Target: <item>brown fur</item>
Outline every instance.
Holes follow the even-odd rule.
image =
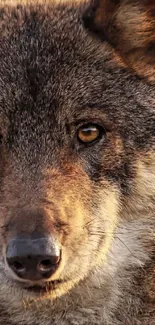
[[[154,83],[155,77],[154,44],[155,40],[154,9],[153,1],[103,0],[95,3],[36,1],[26,1],[0,0],[0,128],[1,132],[0,181],[0,324],[9,325],[133,325],[155,325],[155,319],[155,153],[155,90]],[[39,291],[34,291],[32,283],[25,285],[17,280],[8,268],[5,258],[6,248],[9,240],[17,234],[32,233],[36,231],[54,235],[60,243],[62,250],[61,264],[48,283],[41,284],[36,282]],[[77,131],[80,126],[89,122],[98,124],[102,130],[102,137],[90,146],[80,145],[77,136]],[[61,281],[57,286],[55,280]]]
[[[90,28],[99,32],[102,37],[106,37],[121,55],[124,62],[141,76],[147,77],[150,81],[154,82],[155,74],[155,11],[154,0],[131,0],[133,1],[126,0],[122,1],[118,0],[102,0],[94,2],[93,15],[93,19],[91,19],[91,24]]]

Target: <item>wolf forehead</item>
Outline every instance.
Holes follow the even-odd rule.
[[[80,94],[86,96],[91,95],[91,82],[95,79],[94,86],[97,81],[99,86],[103,77],[98,75],[97,70],[103,71],[103,64],[100,51],[104,52],[102,46],[93,43],[93,39],[89,37],[83,25],[81,10],[72,5],[68,6],[58,5],[53,5],[46,6],[19,6],[15,8],[1,9],[2,22],[1,27],[0,49],[1,53],[1,67],[0,71],[1,79],[1,94],[6,91],[9,95],[13,94],[18,98],[23,96],[31,98],[35,102],[40,100],[43,96],[48,98],[48,104],[53,98],[61,100],[62,96],[63,101],[69,97],[71,101],[74,93],[74,100],[80,100]]]
[[[11,94],[17,99],[25,96],[35,102],[40,99],[39,95],[45,96],[46,91],[49,103],[51,100],[51,94],[53,98],[58,89],[60,94],[56,97],[61,97],[61,93],[64,92],[65,86],[71,87],[73,79],[75,76],[75,61],[76,63],[76,68],[82,59],[82,45],[78,43],[79,48],[75,50],[79,39],[81,43],[82,38],[80,34],[82,34],[81,26],[77,23],[78,17],[73,7],[71,12],[62,6],[56,8],[52,6],[48,7],[39,6],[17,6],[19,7],[1,9],[2,22],[1,27],[1,38],[0,42],[1,54],[1,68],[0,72],[1,78],[1,94],[6,92],[9,98]],[[67,76],[67,83],[65,83]]]
[[[86,119],[93,116],[90,110],[101,118],[105,114],[125,139],[129,136],[139,144],[147,144],[154,135],[154,116],[152,116],[152,106],[147,104],[146,97],[148,96],[150,104],[154,93],[154,88],[142,82],[137,76],[131,75],[123,67],[116,63],[112,48],[106,42],[102,42],[93,37],[84,27],[82,16],[86,6],[56,4],[45,4],[19,5],[14,7],[8,6],[1,8],[0,45],[0,112],[4,126],[4,119],[9,119],[10,133],[14,134],[24,128],[27,136],[36,128],[41,135],[43,130],[49,130],[58,126],[63,126],[64,121],[75,122],[79,113],[80,119],[88,111]],[[146,133],[145,141],[143,140]]]

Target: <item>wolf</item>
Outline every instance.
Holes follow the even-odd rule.
[[[153,0],[99,0],[95,1],[19,0],[0,0],[0,311],[0,324],[9,325],[155,325],[155,320],[155,6]]]

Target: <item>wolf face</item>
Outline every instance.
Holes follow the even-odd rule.
[[[134,1],[102,1],[96,5],[63,3],[37,2],[14,4],[8,2],[1,2],[0,45],[0,127],[1,135],[0,182],[0,249],[1,253],[0,268],[0,294],[2,305],[20,306],[21,299],[38,300],[55,299],[61,296],[66,296],[83,281],[93,275],[96,270],[107,269],[110,253],[115,245],[115,239],[119,237],[120,241],[122,225],[134,222],[138,224],[148,223],[153,230],[154,220],[154,146],[155,142],[154,55],[155,28],[154,23],[154,11],[152,2]],[[149,255],[146,243],[147,233],[143,227],[143,236],[139,233],[143,261]],[[140,18],[137,22],[130,16],[132,10]],[[143,21],[142,31],[139,30],[139,21]]]

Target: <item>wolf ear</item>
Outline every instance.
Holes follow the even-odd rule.
[[[126,65],[133,70],[140,76],[145,77],[150,81],[155,82],[155,0],[95,0],[91,7],[87,9],[86,13],[84,15],[84,23],[87,28],[104,40],[107,40],[115,49],[121,57]]]

